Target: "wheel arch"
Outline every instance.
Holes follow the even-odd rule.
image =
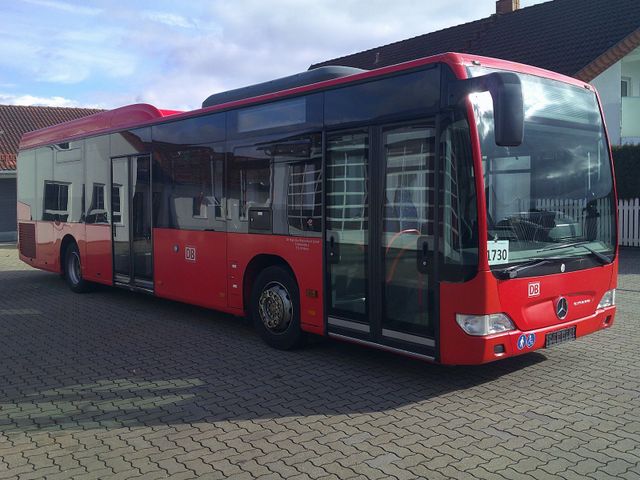
[[[60,247],[60,253],[59,257],[60,261],[60,273],[64,274],[65,270],[65,258],[67,247],[71,244],[75,244],[79,252],[79,247],[78,243],[74,237],[70,234],[66,234],[62,239]]]
[[[295,273],[289,263],[282,257],[278,255],[268,254],[258,254],[251,259],[244,271],[243,282],[243,305],[245,313],[248,312],[252,289],[258,274],[266,268],[273,266],[280,266],[290,273],[293,279],[300,289],[300,285]]]

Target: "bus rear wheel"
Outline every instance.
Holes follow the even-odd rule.
[[[286,350],[292,349],[301,345],[303,341],[303,333],[300,327],[300,308],[298,285],[289,272],[280,266],[272,266],[265,269],[257,276],[251,293],[250,310],[254,325],[260,335],[267,344],[277,349]]]
[[[63,262],[64,274],[64,278],[70,289],[76,293],[84,293],[90,291],[91,287],[91,284],[82,278],[81,261],[79,250],[76,243],[73,242],[68,244],[66,248]]]

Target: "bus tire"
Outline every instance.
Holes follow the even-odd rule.
[[[67,245],[63,259],[63,274],[66,282],[71,290],[76,293],[84,293],[90,291],[92,284],[82,278],[81,267],[81,259],[78,247],[75,242],[72,242]]]
[[[299,291],[296,281],[288,271],[279,266],[270,266],[260,272],[255,281],[251,293],[250,312],[255,327],[264,341],[269,345],[277,349],[288,350],[295,348],[301,345],[303,341],[303,333],[300,327],[300,310]]]

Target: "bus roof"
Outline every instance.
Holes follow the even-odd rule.
[[[567,76],[535,67],[498,59],[467,54],[454,53],[450,52],[418,59],[394,65],[310,84],[219,104],[186,112],[171,110],[162,110],[148,104],[135,104],[121,107],[23,134],[20,144],[20,150],[69,141],[95,135],[103,134],[196,116],[209,112],[220,111],[255,103],[260,103],[276,99],[280,97],[300,94],[415,68],[433,63],[447,63],[459,78],[466,78],[465,67],[474,64],[526,73],[592,89],[588,84]]]

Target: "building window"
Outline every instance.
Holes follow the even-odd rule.
[[[632,96],[631,87],[631,79],[629,78],[623,77],[621,81],[621,96],[624,97]]]
[[[57,221],[66,222],[69,214],[68,208],[69,190],[69,184],[49,182],[45,182],[44,197],[44,205],[43,220],[48,221]]]

